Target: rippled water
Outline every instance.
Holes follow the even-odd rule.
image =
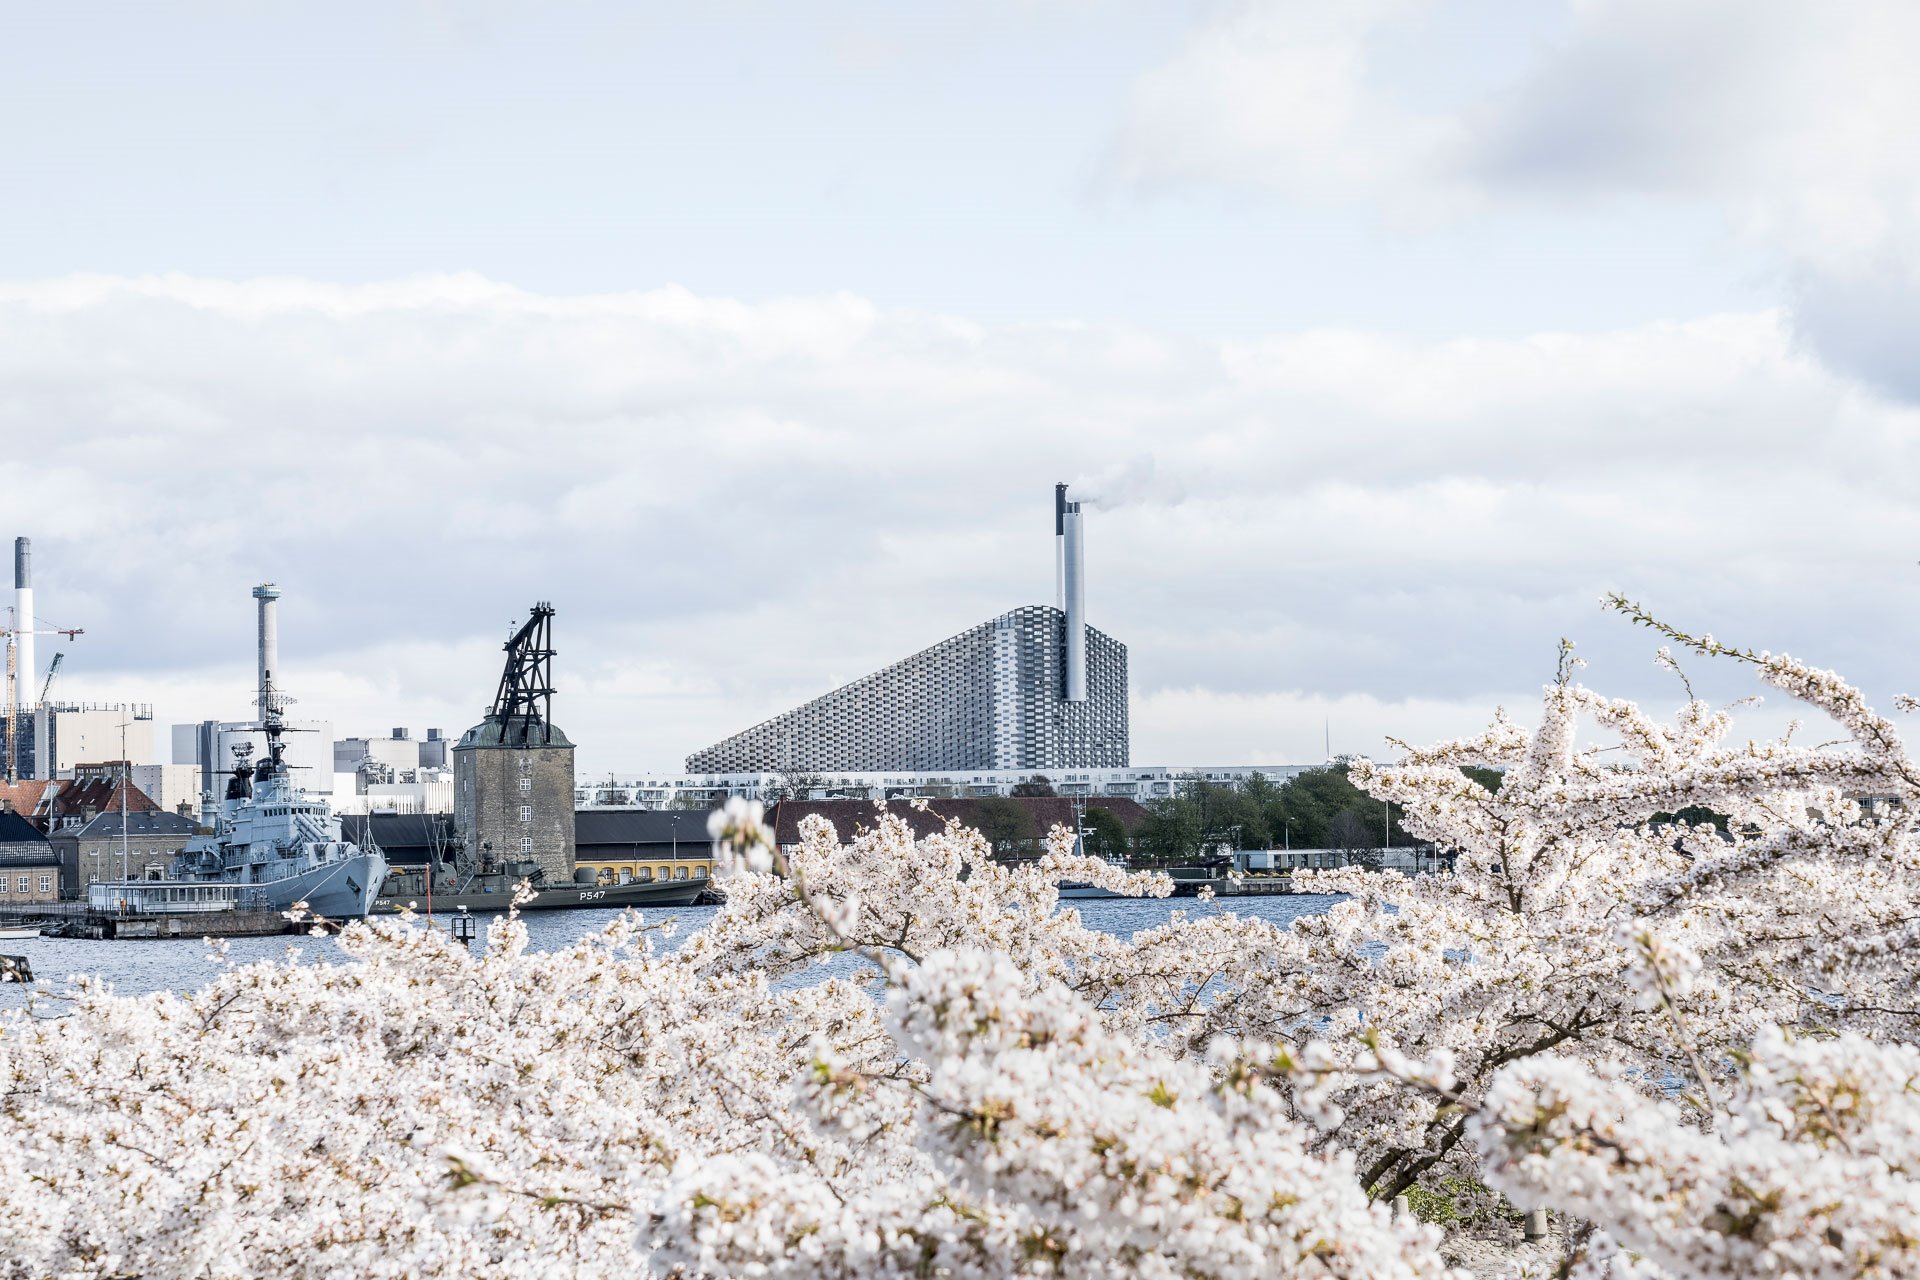
[[[38,980],[60,987],[71,974],[97,974],[124,995],[162,990],[189,991],[206,984],[220,967],[201,940],[98,940],[38,938],[0,940],[0,954],[25,956]],[[1232,913],[1281,923],[1324,910],[1336,899],[1315,894],[1202,902],[1196,899],[1094,899],[1066,903],[1067,909],[1078,909],[1087,925],[1121,936],[1165,923],[1176,910],[1193,917]],[[582,909],[531,913],[525,916],[532,950],[561,948],[610,924],[617,914],[608,910]],[[335,939],[300,936],[230,938],[230,958],[237,963],[277,959],[295,951],[304,962],[347,960]],[[675,920],[680,939],[712,918],[718,908],[690,907],[642,912],[650,924]],[[17,985],[0,984],[0,1008],[20,1006],[26,989]],[[496,916],[479,916],[480,946],[487,927]]]

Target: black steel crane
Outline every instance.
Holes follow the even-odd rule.
[[[517,721],[521,726],[517,741],[527,745],[551,743],[552,658],[551,621],[555,611],[550,604],[542,601],[531,608],[529,618],[504,645],[507,655],[498,689],[488,716],[501,724],[504,742],[516,740],[509,730]]]

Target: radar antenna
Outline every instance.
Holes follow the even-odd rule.
[[[517,740],[532,746],[537,731],[541,744],[551,744],[552,657],[551,622],[554,612],[551,604],[542,601],[531,608],[529,618],[504,645],[507,656],[498,690],[488,716],[501,723],[504,741],[516,740],[507,731],[517,720],[522,728]]]

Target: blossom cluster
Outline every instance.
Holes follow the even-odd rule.
[[[1892,726],[1831,672],[1675,635],[1679,645],[1734,656],[1844,729],[1839,747],[1734,741],[1730,714],[1690,699],[1670,723],[1579,686],[1566,660],[1532,731],[1500,716],[1486,733],[1354,773],[1455,860],[1449,873],[1303,872],[1301,887],[1342,896],[1286,927],[1223,910],[1183,914],[1124,939],[1089,927],[1056,891],[1064,879],[1163,896],[1172,883],[1078,855],[1062,829],[1035,863],[1002,865],[979,834],[952,822],[924,837],[884,807],[851,832],[810,817],[782,850],[757,806],[736,801],[711,819],[726,905],[684,939],[628,913],[574,946],[539,954],[511,915],[472,953],[416,919],[352,924],[341,934],[350,962],[230,966],[200,992],[125,998],[93,983],[41,995],[0,1025],[0,1276],[233,1276],[1452,1276],[1438,1231],[1388,1207],[1401,1192],[1465,1181],[1580,1222],[1565,1268],[1590,1276],[1920,1275],[1920,1094],[1914,944],[1920,933],[1919,775]],[[1497,790],[1464,771],[1472,764],[1503,770]]]

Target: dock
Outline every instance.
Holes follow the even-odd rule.
[[[85,901],[38,904],[25,912],[41,924],[45,935],[93,939],[150,939],[278,935],[296,930],[285,914],[268,906],[264,892],[254,887],[224,884],[157,881],[124,881],[92,884]]]

